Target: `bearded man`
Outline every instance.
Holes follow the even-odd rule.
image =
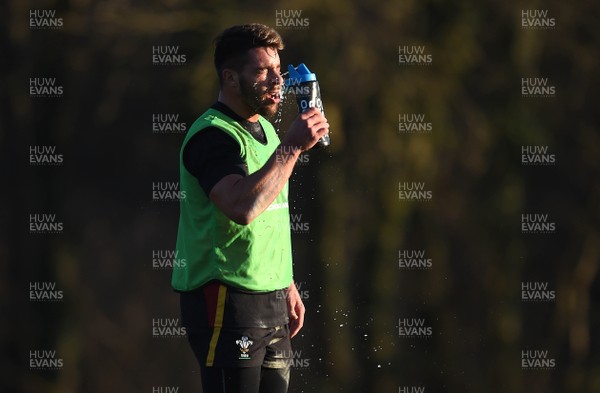
[[[272,125],[266,118],[276,113],[280,100],[283,81],[280,72],[279,50],[285,48],[282,39],[275,30],[260,24],[228,27],[215,41],[214,63],[221,84],[217,102],[194,122],[188,131],[180,151],[180,185],[186,196],[181,202],[177,244],[178,259],[186,261],[185,266],[173,268],[172,287],[180,293],[182,318],[193,351],[200,365],[204,393],[257,392],[287,392],[290,377],[291,347],[290,339],[302,328],[305,310],[293,279],[288,197],[288,182],[299,155],[313,146],[328,132],[329,124],[319,110],[313,107],[297,116],[281,141]]]

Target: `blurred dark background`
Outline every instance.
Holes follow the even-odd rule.
[[[29,1],[7,0],[0,5],[1,39],[0,141],[2,186],[0,260],[2,392],[169,392],[201,392],[199,373],[185,337],[153,337],[153,321],[179,318],[178,296],[170,289],[170,270],[153,267],[153,251],[174,249],[178,217],[178,202],[153,201],[153,184],[178,181],[178,154],[184,132],[153,133],[153,114],[173,114],[188,126],[217,98],[218,82],[212,64],[212,39],[227,26],[255,21],[278,28],[288,47],[281,54],[282,65],[304,62],[318,75],[326,114],[330,122],[332,146],[326,150],[310,152],[291,180],[292,213],[301,224],[293,234],[296,276],[308,310],[303,332],[293,343],[299,359],[289,392],[395,392],[423,387],[428,392],[600,392],[600,289],[597,277],[600,258],[599,30],[600,2],[561,2],[396,1],[380,4],[326,0],[254,2],[170,0],[166,1]],[[400,114],[421,114],[433,125],[430,134],[399,133]],[[30,97],[30,78],[54,78],[64,91],[61,97]],[[30,146],[53,146],[63,158],[63,165],[30,165]],[[522,78],[547,78],[556,91],[551,97],[523,97]],[[64,228],[58,233],[30,233],[30,214],[54,214]],[[523,165],[522,146],[547,147],[556,160],[555,165]],[[550,233],[522,233],[522,214],[545,214],[556,229]],[[545,283],[556,295],[552,301],[523,301],[520,287],[527,282]],[[31,369],[31,350],[52,350],[64,363],[58,370]],[[58,302],[30,300],[31,282],[53,283],[65,296]],[[556,367],[532,370],[522,368],[523,350],[546,350]],[[432,261],[429,269],[406,270],[399,265],[399,251],[420,250]],[[399,46],[420,46],[433,58],[429,64],[399,65]],[[433,195],[429,201],[400,201],[398,189],[402,182],[419,182]],[[30,10],[53,10],[63,25],[57,29],[33,29],[30,24]],[[556,22],[553,28],[535,29],[522,25],[522,10],[543,10]],[[158,46],[175,48],[186,57],[182,64],[153,64],[152,50]],[[421,320],[433,333],[426,337],[400,337],[400,319]],[[283,134],[294,110],[288,103],[278,124]],[[299,15],[303,26],[283,26]],[[277,16],[293,9],[295,17]]]

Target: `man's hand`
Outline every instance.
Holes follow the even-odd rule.
[[[286,134],[285,138],[264,166],[257,171],[245,177],[235,174],[227,175],[214,185],[209,195],[212,202],[231,220],[241,225],[248,225],[272,203],[285,185],[292,173],[295,164],[301,152],[310,149],[323,136],[328,133],[329,124],[319,110],[313,107],[297,116]]]
[[[328,133],[329,127],[327,120],[317,108],[313,107],[298,115],[286,133],[282,145],[292,146],[299,148],[303,151],[309,150],[311,148],[317,143],[319,139]]]
[[[305,308],[302,301],[299,293],[296,287],[294,282],[292,282],[287,291],[288,314],[290,320],[289,324],[290,332],[290,338],[293,338],[300,330],[303,326],[304,320]]]

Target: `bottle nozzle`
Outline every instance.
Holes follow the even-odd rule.
[[[309,70],[304,63],[300,63],[296,68],[292,64],[288,65],[288,69],[289,75],[285,82],[286,86],[297,85],[303,82],[312,81],[316,81],[316,75]]]

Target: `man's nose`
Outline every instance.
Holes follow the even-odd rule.
[[[279,85],[283,84],[283,78],[279,72],[273,72],[273,73],[270,79],[271,83],[273,83],[273,85]]]

